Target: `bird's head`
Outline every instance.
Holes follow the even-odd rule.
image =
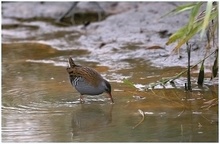
[[[106,80],[104,80],[105,91],[109,96],[111,99],[112,103],[114,103],[114,101],[111,94],[111,87],[110,83]]]

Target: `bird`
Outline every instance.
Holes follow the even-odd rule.
[[[69,57],[69,65],[66,69],[69,75],[70,82],[73,87],[80,93],[80,101],[81,103],[84,102],[83,97],[83,95],[98,95],[104,93],[104,92],[108,94],[112,102],[113,103],[114,103],[113,96],[112,98],[111,91],[111,87],[110,83],[106,80],[95,70],[89,67],[79,66],[81,65],[76,65],[71,57]]]

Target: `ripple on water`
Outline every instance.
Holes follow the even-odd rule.
[[[25,61],[27,62],[40,63],[49,64],[53,64],[55,66],[61,66],[66,67],[67,65],[67,61],[65,62],[59,62],[52,60],[33,60],[29,59]]]

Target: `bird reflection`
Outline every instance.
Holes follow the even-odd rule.
[[[82,134],[82,133],[95,132],[100,129],[109,125],[112,121],[112,113],[113,105],[108,105],[102,106],[98,104],[88,104],[90,105],[83,104],[85,105],[81,105],[81,108],[73,112],[72,123],[72,133],[73,137]]]

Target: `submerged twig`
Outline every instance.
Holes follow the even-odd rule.
[[[214,123],[215,121],[208,118],[203,115],[200,116],[202,117],[210,123]],[[216,120],[216,122],[217,122],[217,121]]]
[[[185,112],[185,106],[184,109],[176,116],[179,117]]]
[[[139,112],[142,116],[142,118],[140,122],[133,127],[134,130],[137,126],[139,126],[144,120],[144,116],[145,118],[144,113],[142,110],[138,109]]]
[[[210,108],[217,105],[218,104],[218,100],[219,99],[215,98],[214,99],[204,102],[204,104],[201,108],[209,109]]]

